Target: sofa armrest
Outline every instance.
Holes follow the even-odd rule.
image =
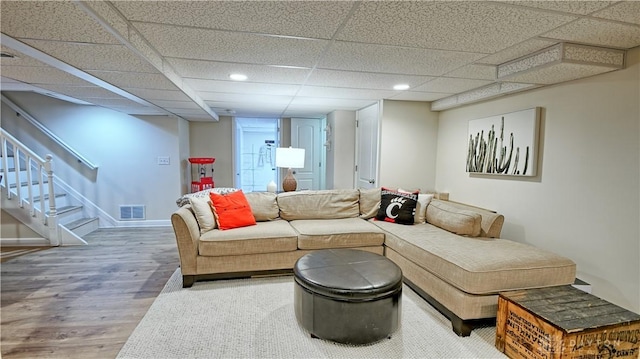
[[[197,265],[198,243],[200,236],[200,229],[196,219],[188,204],[182,207],[172,214],[171,219],[172,224],[176,238],[181,267],[181,271],[183,275],[193,275],[197,274]]]

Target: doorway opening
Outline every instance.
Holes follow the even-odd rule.
[[[268,184],[272,181],[278,184],[278,172],[275,166],[275,149],[279,144],[278,132],[279,126],[279,119],[267,118],[234,118],[234,164],[235,170],[234,187],[242,189],[245,192],[262,191],[266,191]]]

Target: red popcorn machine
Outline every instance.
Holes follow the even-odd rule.
[[[215,158],[196,157],[198,158],[189,158],[188,160],[191,165],[191,193],[201,191],[207,189],[214,188],[213,173],[213,163],[215,162]],[[210,176],[206,175],[210,174]]]

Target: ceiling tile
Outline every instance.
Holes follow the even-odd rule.
[[[42,39],[47,40],[70,41],[86,43],[118,44],[117,40],[72,2],[64,1],[2,1],[2,20],[0,26],[2,32],[14,38]]]
[[[446,74],[447,77],[462,78],[474,79],[487,80],[495,80],[496,76],[496,66],[490,65],[475,64],[471,64],[460,68]]]
[[[342,99],[363,99],[374,100],[384,98],[388,98],[396,94],[399,91],[387,90],[357,89],[349,88],[328,87],[314,86],[305,86],[298,92],[297,96],[325,98]]]
[[[52,67],[45,66],[41,67],[23,66],[8,66],[2,65],[2,75],[9,78],[32,84],[59,84],[82,85],[90,85],[89,83],[65,72]]]
[[[540,11],[492,2],[447,1],[443,2],[394,2],[373,1],[362,3],[348,22],[338,35],[336,39],[367,43],[388,44],[447,50],[491,53],[511,46],[538,34],[546,32],[576,18],[575,16]]]
[[[250,94],[257,94],[294,96],[301,86],[298,85],[268,84],[245,82],[222,81],[212,80],[190,79],[185,79],[185,82],[192,87],[195,91],[212,92],[245,93]]]
[[[416,101],[424,101],[428,102],[437,100],[452,95],[447,93],[437,93],[423,92],[403,91],[403,92],[392,97],[391,99],[395,100]]]
[[[556,41],[545,39],[539,39],[535,38],[524,42],[509,48],[483,58],[477,61],[477,63],[482,64],[498,65],[543,49],[558,43],[558,41]]]
[[[317,66],[322,69],[331,69],[370,72],[381,72],[389,74],[422,75],[438,76],[464,65],[468,64],[484,56],[476,53],[431,50],[391,46],[336,42],[331,47]]]
[[[602,20],[598,20],[585,18],[559,28],[543,35],[546,37],[580,43],[607,47],[630,48],[640,46],[640,27]]]
[[[415,76],[399,74],[385,74],[365,72],[339,71],[335,70],[316,69],[311,74],[306,83],[308,85],[325,86],[387,90],[392,89],[395,84],[409,84],[412,88],[434,78],[427,76]]]
[[[91,85],[82,86],[48,85],[39,85],[39,87],[55,92],[64,94],[73,97],[87,99],[91,98],[114,99],[121,98],[120,96],[112,92],[97,86]]]
[[[123,45],[99,44],[74,43],[54,41],[32,40],[24,40],[25,43],[71,65],[84,70],[114,70],[126,72],[142,72],[157,73],[157,70],[147,62],[136,55]]]
[[[218,92],[200,92],[201,97],[206,101],[229,102],[236,102],[238,103],[247,102],[247,98],[246,94]],[[268,95],[254,94],[250,96],[251,103],[258,104],[263,104],[286,105],[290,103],[294,96],[286,96]]]
[[[247,75],[249,80],[253,82],[267,82],[287,84],[303,84],[311,69],[309,68],[288,68],[260,65],[238,64],[223,62],[169,58],[166,60],[173,66],[177,73],[186,78],[193,78],[219,80],[229,81],[229,74],[236,73],[241,73]]]
[[[632,23],[640,25],[640,2],[636,1],[627,1],[618,3],[608,8],[598,12],[592,15],[592,16],[600,18],[625,22]]]
[[[616,1],[604,1],[600,0],[596,1],[541,1],[507,1],[506,2],[514,5],[530,7],[548,10],[558,11],[582,15],[586,15],[606,7],[615,2]]]
[[[377,101],[377,99],[366,99],[362,100],[348,99],[323,98],[315,97],[304,97],[298,96],[294,98],[289,107],[316,106],[332,106],[336,109],[348,109],[355,110],[363,107],[369,104]]]
[[[493,81],[471,79],[449,78],[441,77],[427,83],[419,87],[412,89],[412,91],[432,92],[441,93],[455,93],[486,85],[493,82]]]
[[[163,75],[159,74],[147,73],[125,72],[109,71],[87,71],[92,75],[118,87],[157,89],[162,90],[179,90],[176,86]]]
[[[376,99],[337,99],[310,97],[295,97],[289,106],[289,108],[301,108],[305,106],[323,106],[332,107],[335,109],[348,109],[355,110],[366,106],[377,101]]]
[[[180,91],[162,90],[149,89],[131,88],[124,88],[122,89],[141,98],[148,100],[149,102],[153,102],[155,100],[183,101],[193,101],[188,97],[184,93]]]
[[[156,100],[152,102],[159,107],[167,108],[180,109],[200,109],[200,108],[196,103],[189,101],[180,101],[160,100]]]
[[[130,1],[117,1],[112,3],[131,21],[162,23],[204,28],[307,37],[330,39],[348,14],[353,5],[351,1],[318,2],[310,1],[217,1],[214,6],[205,1],[182,1],[160,2]]]
[[[163,56],[229,62],[237,61],[242,63],[297,66],[309,67],[313,66],[321,52],[329,42],[325,40],[311,40],[296,38],[279,37],[235,32],[220,31],[143,23],[135,23],[136,27],[141,33]]]

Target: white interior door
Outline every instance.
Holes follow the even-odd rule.
[[[357,111],[356,122],[357,126],[356,131],[357,152],[356,167],[356,188],[372,188],[377,187],[378,175],[378,149],[379,127],[379,103]]]
[[[291,146],[295,148],[305,148],[305,168],[294,169],[294,174],[297,179],[297,190],[314,190],[321,189],[321,177],[323,167],[321,161],[323,148],[321,119],[307,119],[291,118]]]

